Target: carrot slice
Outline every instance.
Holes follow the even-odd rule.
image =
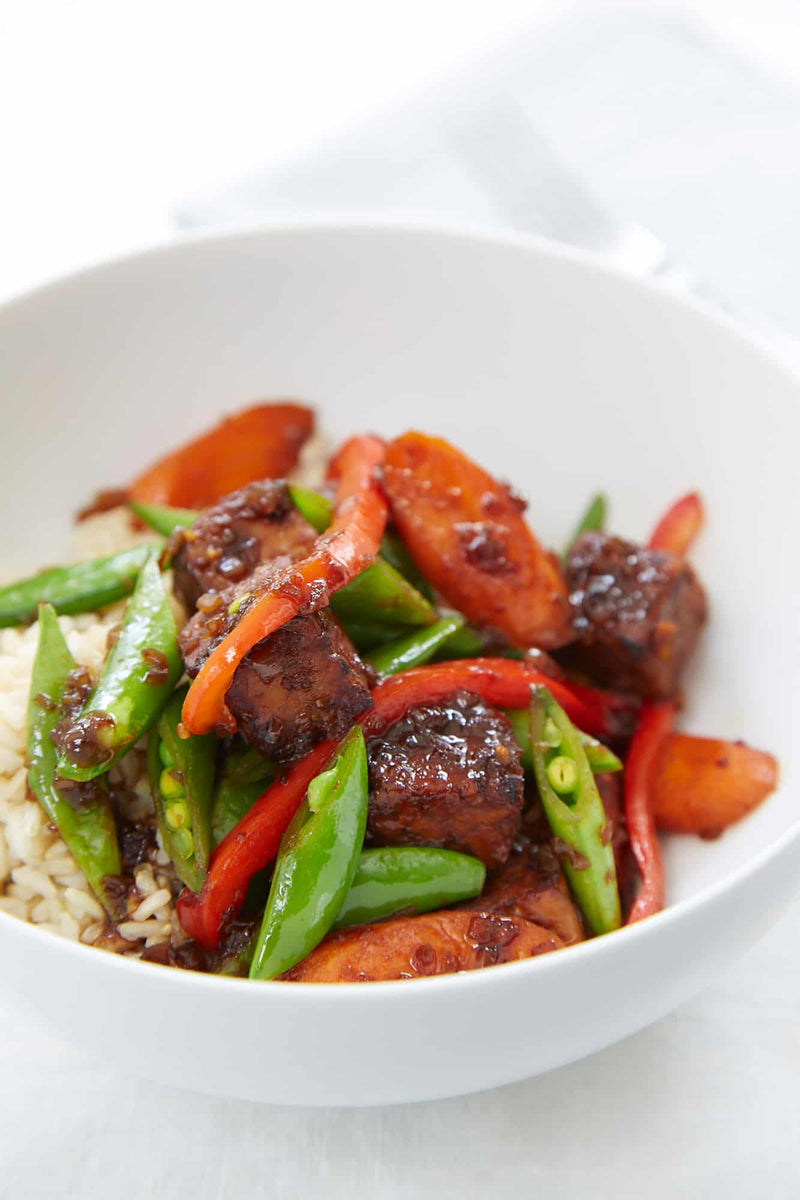
[[[701,529],[704,519],[704,511],[701,499],[696,491],[681,497],[662,517],[649,540],[649,548],[656,550],[668,551],[679,557],[684,557]]]
[[[500,631],[514,646],[551,648],[565,644],[571,638],[567,592],[556,558],[541,546],[521,515],[519,505],[504,486],[447,441],[411,431],[388,444],[383,472],[383,483],[397,527],[420,571],[452,605],[477,624]]]
[[[778,780],[778,761],[770,754],[741,743],[674,733],[667,740],[653,779],[652,798],[655,818],[659,828],[673,832],[698,834],[703,837],[714,837],[752,811],[776,788]]]
[[[257,479],[285,477],[296,465],[301,447],[313,431],[314,417],[311,408],[292,402],[261,403],[228,417],[212,429],[159,460],[135,480],[129,490],[129,498],[138,502],[188,508],[203,508],[215,503],[224,495]]]

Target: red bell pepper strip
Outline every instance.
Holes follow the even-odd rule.
[[[311,408],[292,402],[259,404],[229,416],[212,429],[167,455],[149,468],[132,483],[128,491],[128,499],[142,503],[194,509],[203,508],[215,503],[224,495],[254,480],[285,477],[296,465],[301,447],[313,431],[314,417]]]
[[[389,678],[372,690],[373,707],[360,718],[366,738],[377,736],[416,705],[439,701],[465,689],[500,707],[522,707],[529,703],[531,686],[544,683],[569,715],[581,728],[604,735],[615,730],[626,698],[588,688],[577,689],[553,679],[523,661],[487,658],[455,661],[415,668]],[[186,932],[206,947],[216,948],[223,924],[235,914],[243,901],[251,877],[275,857],[281,837],[303,799],[309,782],[321,771],[338,743],[327,741],[317,746],[308,756],[292,766],[285,778],[272,784],[220,844],[212,856],[207,877],[198,895],[184,890],[178,902],[178,915]]]
[[[685,557],[700,530],[704,520],[704,511],[701,499],[697,492],[691,492],[680,499],[662,516],[649,541],[649,547],[654,550],[667,551],[679,557]]]
[[[361,719],[366,736],[376,736],[401,717],[409,708],[419,704],[436,703],[461,690],[469,691],[481,697],[486,703],[505,708],[523,707],[529,704],[531,686],[545,685],[576,724],[584,731],[605,736],[620,733],[620,717],[629,717],[637,700],[608,692],[557,681],[526,662],[499,658],[476,658],[451,661],[414,668],[386,679],[372,691],[373,707]]]
[[[190,687],[184,704],[182,721],[192,734],[206,733],[219,725],[230,727],[232,723],[225,704],[225,695],[238,666],[251,648],[302,611],[314,611],[327,604],[332,593],[340,589],[375,560],[386,523],[387,505],[375,481],[375,473],[383,458],[383,443],[374,436],[353,437],[343,446],[336,459],[338,482],[333,521],[327,532],[318,539],[311,555],[301,562],[285,569],[270,590],[257,599],[208,657]]]
[[[633,736],[625,763],[623,780],[625,813],[628,836],[641,879],[639,892],[630,912],[627,923],[631,924],[661,910],[664,902],[664,888],[663,869],[652,801],[652,790],[657,763],[674,722],[676,709],[673,701],[645,702],[642,707],[636,731]]]

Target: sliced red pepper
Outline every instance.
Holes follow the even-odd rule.
[[[704,837],[714,837],[756,808],[777,785],[778,767],[774,756],[744,744],[683,734],[672,734],[666,741],[654,774],[653,787],[653,807],[657,826],[668,831],[697,834]]]
[[[423,703],[434,703],[465,689],[500,707],[521,707],[529,703],[531,685],[545,684],[573,721],[586,731],[606,735],[618,731],[621,713],[630,714],[630,700],[590,688],[576,689],[551,678],[523,661],[487,658],[455,661],[415,668],[387,679],[372,690],[373,707],[359,719],[368,738],[379,735],[410,708]],[[272,784],[215,850],[204,885],[198,895],[184,890],[178,902],[178,913],[185,931],[209,949],[216,947],[223,924],[238,911],[252,876],[275,857],[280,839],[305,794],[309,782],[319,773],[337,745],[330,741],[318,745],[312,753],[291,768],[285,779]]]
[[[696,491],[682,497],[662,516],[649,541],[649,548],[656,550],[667,551],[679,557],[684,557],[701,529],[704,519],[704,511],[701,499]]]
[[[301,447],[313,431],[314,417],[311,408],[292,402],[258,404],[226,418],[211,430],[162,458],[137,478],[129,489],[128,498],[139,502],[193,509],[203,508],[215,503],[224,495],[255,480],[284,477],[296,467]]]
[[[288,568],[279,576],[274,586],[249,607],[235,626],[212,651],[189,688],[182,714],[183,725],[193,734],[205,733],[220,725],[231,727],[231,719],[225,705],[225,695],[239,664],[252,647],[302,611],[314,611],[328,604],[330,595],[345,585],[374,561],[386,523],[387,504],[375,481],[375,472],[383,457],[384,449],[380,439],[367,436],[350,438],[336,457],[338,481],[333,520],[327,532],[317,539],[313,553],[303,561]]]
[[[636,699],[558,681],[525,662],[500,658],[474,658],[417,667],[386,679],[372,691],[373,707],[361,719],[367,737],[378,735],[411,707],[426,703],[435,703],[461,690],[470,691],[494,706],[514,708],[527,706],[530,701],[530,690],[533,685],[545,685],[574,723],[587,732],[604,736],[613,736],[625,731],[625,718],[629,718],[637,703]]]
[[[628,918],[628,925],[662,910],[664,902],[664,885],[662,860],[656,829],[652,793],[656,767],[665,742],[671,731],[674,722],[676,709],[673,701],[644,702],[640,713],[639,721],[626,757],[623,780],[625,813],[628,836],[641,879],[640,888]]]

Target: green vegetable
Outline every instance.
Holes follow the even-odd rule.
[[[274,778],[275,767],[254,748],[242,743],[228,751],[215,793],[212,814],[212,844],[214,849],[246,813]]]
[[[450,637],[440,648],[435,657],[439,660],[454,660],[479,656],[484,652],[487,642],[486,636],[472,626],[465,624],[454,632]]]
[[[406,633],[405,626],[426,626],[436,621],[436,612],[427,598],[405,576],[407,572],[413,572],[417,579],[421,579],[402,543],[390,534],[382,542],[382,553],[375,562],[331,598],[331,608],[344,625],[356,646],[366,649],[379,642],[372,641],[377,631],[386,627]],[[289,490],[292,501],[303,517],[319,532],[324,532],[332,520],[333,506],[330,501],[308,489],[290,485]]]
[[[250,970],[250,979],[273,979],[301,961],[323,938],[337,917],[355,875],[366,827],[368,788],[366,746],[360,725],[350,731],[339,746],[332,764],[309,784],[307,796],[284,834],[275,867],[270,891]]]
[[[88,698],[75,722],[71,758],[63,752],[58,763],[58,775],[75,780],[90,780],[108,770],[150,727],[164,708],[183,669],[177,641],[177,630],[168,598],[164,589],[155,556],[152,552],[141,571],[118,638],[106,660],[96,687]]]
[[[381,556],[405,578],[428,600],[433,602],[434,598],[433,589],[416,566],[405,544],[398,535],[390,531],[384,534],[381,545]]]
[[[382,677],[428,662],[436,652],[455,632],[463,627],[465,619],[456,613],[433,624],[372,651],[364,657]]]
[[[331,597],[331,608],[347,629],[351,623],[369,626],[429,626],[437,620],[436,610],[399,572],[379,556],[374,563]]]
[[[324,532],[331,523],[334,505],[331,501],[311,490],[295,485],[289,485],[289,493],[291,501],[302,517],[319,533]]]
[[[586,754],[590,767],[595,774],[616,772],[622,770],[623,764],[617,755],[594,737],[578,729],[578,736]],[[534,767],[530,739],[530,715],[527,709],[508,709],[504,711],[511,724],[515,737],[522,752],[521,761],[524,768],[533,772]]]
[[[178,733],[183,702],[187,687],[174,692],[149,735],[147,754],[150,783],[161,842],[171,859],[179,877],[192,891],[198,891],[207,872],[211,838],[211,813],[217,740],[214,734],[181,738]]]
[[[453,851],[428,847],[388,847],[362,852],[353,881],[334,924],[334,928],[369,923],[387,918],[400,911],[429,912],[479,895],[483,887],[486,873],[484,864],[473,857]]]
[[[112,919],[121,919],[124,915],[120,909],[119,891],[108,887],[107,879],[120,874],[121,866],[115,825],[104,781],[99,781],[84,795],[79,789],[59,790],[54,781],[57,754],[50,736],[63,715],[60,708],[68,676],[76,665],[68,649],[52,606],[43,604],[39,610],[39,639],[33,667],[28,712],[27,736],[28,780],[30,789],[61,836],[103,907]]]
[[[200,515],[200,511],[130,501],[129,506],[142,522],[165,537],[169,537],[177,528],[183,528],[191,526]]]
[[[530,738],[535,776],[544,811],[553,834],[571,848],[573,855],[564,862],[564,871],[590,930],[595,934],[603,934],[620,926],[620,904],[613,853],[605,811],[579,733],[545,687],[533,687],[530,714]]]
[[[607,501],[604,494],[599,493],[594,496],[574,530],[571,536],[567,541],[562,552],[562,561],[567,558],[574,543],[582,533],[589,531],[599,531],[603,529],[606,521]]]
[[[39,603],[51,604],[58,614],[71,615],[99,609],[129,595],[133,589],[140,571],[153,549],[148,546],[139,546],[115,555],[62,567],[51,568],[25,580],[0,588],[0,628],[23,623],[36,616]]]

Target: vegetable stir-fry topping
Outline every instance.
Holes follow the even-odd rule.
[[[704,590],[686,556],[705,519],[699,494],[685,495],[668,510],[645,546],[609,534],[607,498],[595,495],[558,557],[545,549],[526,522],[519,496],[448,442],[414,431],[385,443],[371,435],[352,437],[335,453],[320,491],[286,480],[314,426],[310,409],[288,402],[255,405],[158,461],[119,496],[137,533],[143,524],[162,539],[97,560],[50,569],[0,589],[0,626],[39,620],[28,712],[28,786],[81,868],[113,928],[138,905],[116,790],[123,756],[145,745],[152,812],[146,832],[168,879],[158,898],[178,895],[179,945],[160,958],[260,980],[398,979],[476,968],[551,951],[657,913],[666,899],[658,830],[713,837],[756,807],[778,783],[775,758],[738,742],[675,733],[682,674],[707,616]],[[97,678],[72,659],[56,615],[90,612],[127,597],[127,607]],[[175,624],[182,603],[190,618]]]

